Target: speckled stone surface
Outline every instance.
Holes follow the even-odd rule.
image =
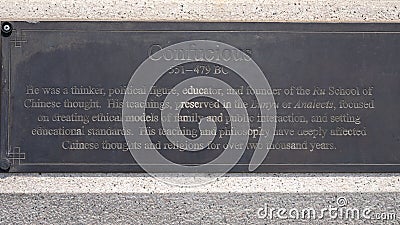
[[[53,20],[64,19],[74,20],[78,19],[103,20],[160,20],[183,21],[187,20],[194,21],[317,21],[321,22],[326,21],[335,22],[366,21],[387,22],[400,21],[400,3],[396,0],[320,0],[309,0],[305,1],[297,0],[239,0],[235,1],[223,0],[212,1],[204,0],[186,0],[182,1],[172,0],[143,0],[139,1],[93,0],[80,1],[72,0],[0,0],[0,19],[38,20],[49,19]]]
[[[143,174],[0,174],[0,224],[119,224],[123,223],[142,224],[273,224],[277,223],[294,224],[400,224],[400,174],[230,174],[206,185],[189,188],[168,185]],[[0,0],[0,20],[124,20],[147,21],[249,21],[336,22],[400,22],[400,1],[388,0],[362,1],[332,0],[310,0],[306,1],[286,0],[261,1],[241,0],[236,1],[220,0],[212,2],[203,0],[168,1],[164,0],[128,1],[90,0],[84,1],[64,0]],[[333,218],[327,215],[320,219],[260,219],[257,212],[261,207],[293,209],[300,210],[310,208],[320,209],[339,207],[339,199],[345,201],[345,205],[340,205],[342,209],[360,209],[371,208],[373,215],[391,217],[386,220]],[[182,179],[179,175],[164,175],[171,181]]]
[[[395,224],[399,221],[388,216],[400,207],[399,193],[325,193],[317,194],[313,193],[299,194],[277,193],[257,192],[259,193],[193,193],[125,194],[112,193],[108,194],[97,193],[83,194],[47,194],[43,193],[35,194],[0,194],[0,221],[5,224],[121,224],[265,224]],[[315,217],[304,217],[304,219],[282,219],[275,216],[263,218],[263,214],[258,214],[259,209],[267,207],[282,208],[289,210],[298,209],[296,210],[315,209]],[[345,210],[349,209],[361,212],[365,209],[371,209],[368,219],[348,216],[337,217],[319,213],[323,209],[338,208],[338,204],[334,201],[339,198],[346,199],[347,205],[340,207]],[[370,219],[378,217],[373,215],[385,215],[385,219]]]

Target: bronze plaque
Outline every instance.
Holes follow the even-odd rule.
[[[1,51],[1,170],[11,172],[141,172],[146,171],[167,172],[400,172],[400,24],[331,24],[281,23],[184,23],[162,22],[2,22]]]

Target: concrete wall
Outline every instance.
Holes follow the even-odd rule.
[[[376,214],[383,213],[397,213],[397,220],[385,221],[390,224],[400,222],[400,174],[230,174],[210,184],[189,188],[170,186],[143,174],[0,174],[0,224],[18,223],[63,224],[76,223],[80,224],[93,223],[119,224],[124,223],[147,224],[249,224],[279,223],[314,224],[340,223],[357,224],[361,223],[378,224],[386,222],[382,220],[357,220],[335,219],[329,216],[319,219],[304,220],[276,219],[271,220],[258,218],[257,210],[264,206],[299,210],[312,207],[316,209],[335,207],[344,202],[346,206],[360,209],[371,208]],[[135,20],[158,21],[162,20],[179,21],[270,21],[321,22],[400,22],[400,1],[390,0],[361,1],[347,1],[343,0],[323,1],[312,0],[306,1],[285,0],[261,1],[241,0],[237,1],[219,0],[212,3],[204,0],[169,1],[165,0],[131,1],[89,0],[85,1],[61,0],[0,0],[0,20]],[[168,180],[182,179],[182,175],[166,174]]]

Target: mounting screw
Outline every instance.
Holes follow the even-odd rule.
[[[10,169],[11,165],[11,163],[9,159],[5,158],[1,159],[0,160],[0,169],[6,171],[8,171]]]
[[[2,36],[7,37],[11,35],[13,28],[11,23],[9,22],[3,22],[1,25],[1,32]]]

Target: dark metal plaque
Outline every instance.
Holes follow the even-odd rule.
[[[249,172],[249,165],[256,161],[254,172],[400,172],[400,24],[313,24],[291,23],[216,23],[126,22],[2,22],[1,57],[1,170],[11,172],[142,172],[144,163],[159,172],[187,172],[169,168],[174,164],[194,167],[212,162],[226,151],[244,151],[229,172]],[[153,159],[135,155],[154,151],[170,163],[151,163]],[[189,49],[168,49],[181,43],[191,43]],[[210,143],[193,143],[203,137],[213,137]],[[215,124],[214,129],[202,129],[202,122]],[[146,66],[146,74],[140,76],[135,73]],[[179,129],[167,128],[168,123],[177,123]],[[130,110],[143,110],[143,113],[128,115]],[[241,110],[246,113],[230,114],[230,110]],[[250,126],[234,127],[236,123],[246,123]],[[256,72],[262,72],[262,79],[256,78]],[[188,96],[188,101],[170,99],[176,99]],[[145,101],[132,101],[142,96]],[[179,112],[166,114],[169,109]],[[262,102],[266,98],[274,101]],[[176,89],[180,83],[183,89]],[[211,48],[203,48],[204,43]]]

